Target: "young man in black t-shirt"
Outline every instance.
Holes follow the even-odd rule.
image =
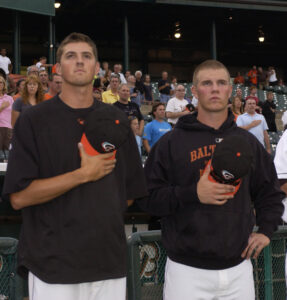
[[[96,47],[90,38],[82,34],[72,33],[61,44],[57,52],[58,72],[62,77],[62,92],[57,96],[28,110],[19,117],[15,126],[4,189],[4,194],[9,195],[12,206],[16,209],[22,209],[23,223],[19,246],[19,273],[29,276],[29,293],[33,300],[100,300],[125,299],[126,273],[126,241],[123,220],[123,213],[129,200],[144,196],[146,192],[140,159],[133,133],[129,131],[125,141],[117,150],[115,159],[112,153],[89,156],[80,142],[84,132],[83,122],[90,113],[107,106],[107,105],[93,99],[93,79],[98,70]],[[116,110],[108,106],[108,109]]]
[[[117,107],[123,111],[128,117],[131,116],[136,117],[139,121],[139,135],[142,136],[144,127],[144,120],[141,112],[139,107],[136,103],[129,101],[130,94],[130,90],[128,86],[125,84],[121,84],[118,91],[120,99],[116,102],[113,105]]]
[[[168,81],[168,73],[165,71],[163,71],[162,74],[162,79],[158,81],[158,89],[160,93],[160,102],[164,103],[166,104],[170,98],[170,94],[171,88],[170,83]]]

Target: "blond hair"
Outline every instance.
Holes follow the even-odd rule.
[[[2,90],[3,94],[6,94],[8,90],[7,87],[7,83],[5,79],[1,76],[0,77],[0,81],[3,82],[3,89]]]

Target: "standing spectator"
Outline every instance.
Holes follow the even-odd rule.
[[[131,71],[129,70],[128,69],[125,73],[125,78],[128,82],[128,78],[131,74]]]
[[[39,70],[37,66],[36,65],[32,65],[28,67],[27,70],[27,76],[34,75],[39,76]]]
[[[0,70],[0,76],[3,77],[6,82],[7,92],[8,90],[7,94],[11,95],[12,94],[15,92],[16,88],[15,83],[13,79],[13,78],[6,74],[4,70],[1,67]]]
[[[136,117],[139,121],[139,135],[142,136],[144,127],[144,120],[141,112],[139,107],[136,103],[129,101],[130,95],[130,89],[127,84],[121,84],[118,89],[119,99],[118,101],[113,104],[115,106],[124,112],[127,116],[128,117],[132,116]]]
[[[25,81],[24,90],[23,88],[22,96],[14,101],[12,108],[12,126],[13,128],[20,114],[21,113],[25,110],[43,101],[44,99],[44,94],[41,82],[40,83],[39,77],[32,75],[30,75]]]
[[[185,95],[185,90],[184,86],[179,84],[176,88],[175,93],[175,97],[171,98],[168,102],[166,109],[166,115],[168,119],[168,122],[172,124],[174,126],[177,122],[179,117],[184,116],[182,115],[190,114],[190,113],[186,108],[187,103],[188,105],[188,101],[184,99]]]
[[[247,77],[248,75],[250,85],[258,86],[257,85],[257,69],[255,65],[254,65],[250,71],[248,72]]]
[[[274,98],[273,92],[269,91],[268,93],[267,91],[267,98],[265,102],[263,103],[262,108],[262,113],[265,118],[269,129],[268,130],[268,131],[273,132],[277,132],[277,128],[275,120],[276,114],[276,106],[273,100]]]
[[[144,129],[143,139],[143,143],[145,150],[149,153],[154,144],[166,133],[172,129],[171,125],[165,121],[165,105],[162,103],[158,102],[158,103],[153,104],[152,110],[152,114],[154,118],[154,120],[146,125]]]
[[[13,99],[11,96],[7,95],[7,87],[5,79],[2,77],[0,77],[0,150],[5,151],[5,150],[9,150],[9,147],[12,135],[11,117],[11,113],[12,109]]]
[[[243,107],[241,98],[237,96],[235,96],[232,98],[231,109],[234,115],[235,119],[235,121],[236,121],[239,115],[243,114]]]
[[[138,148],[140,156],[142,155],[142,139],[140,135],[139,134],[139,120],[134,116],[129,116],[128,119],[129,119],[131,128],[133,132],[134,133]]]
[[[238,117],[236,122],[238,126],[246,130],[247,130],[254,135],[263,146],[270,155],[271,153],[271,149],[268,132],[267,133],[268,127],[266,121],[263,115],[256,113],[255,108],[256,110],[256,102],[254,99],[250,98],[246,100],[246,106],[245,104],[246,113],[243,114],[239,116]]]
[[[250,86],[249,88],[249,92],[250,92],[249,96],[246,97],[245,101],[247,101],[249,99],[254,99],[256,102],[257,107],[259,103],[259,98],[257,96],[257,90],[256,86]]]
[[[9,57],[7,57],[7,52],[5,48],[2,48],[0,51],[0,68],[2,68],[5,72],[7,75],[12,72],[12,66],[11,61]]]
[[[61,75],[57,74],[58,73],[53,73],[52,76],[50,84],[49,92],[44,95],[44,100],[47,100],[54,97],[60,93],[62,89],[62,79]]]
[[[269,86],[275,86],[279,83],[278,82],[275,69],[273,68],[275,67],[270,66],[268,69],[268,74]]]
[[[24,88],[25,83],[25,79],[20,79],[16,84],[16,90],[17,92],[13,97],[14,102],[17,98],[21,97],[22,92]]]
[[[158,88],[160,95],[160,102],[165,103],[167,103],[170,98],[170,95],[171,87],[168,81],[168,73],[165,71],[163,71],[162,74],[162,79],[158,81]]]
[[[240,72],[237,72],[235,79],[234,77],[234,82],[232,83],[236,84],[240,84],[244,85],[245,81],[244,77],[242,76]]]
[[[258,85],[259,89],[264,89],[266,87],[267,83],[268,73],[265,71],[264,71],[262,67],[258,67],[257,78],[258,76]]]
[[[115,103],[118,99],[119,101],[118,89],[120,82],[119,75],[117,74],[113,74],[115,75],[111,75],[110,84],[110,89],[102,93],[102,100],[104,103],[111,104]]]
[[[175,76],[171,76],[171,83],[170,88],[171,86],[170,94],[173,95],[175,94],[175,90],[177,85],[177,78]]]
[[[130,75],[127,80],[127,84],[130,90],[130,101],[137,104],[140,108],[141,101],[141,97],[139,92],[136,86],[136,80],[135,76],[131,75]]]
[[[40,70],[39,73],[39,77],[44,93],[47,93],[49,90],[49,79],[48,74],[46,70]]]
[[[112,75],[118,75],[120,79],[120,83],[122,84],[126,84],[127,82],[124,75],[122,74],[120,70],[121,70],[121,65],[119,64],[115,64],[114,67],[114,73],[113,71]]]
[[[151,79],[149,74],[146,74],[144,78],[145,78],[144,80],[145,100],[148,101],[148,104],[152,104],[153,102],[153,95],[152,90]]]
[[[140,102],[136,104],[138,104],[141,108],[142,101],[143,103],[144,97],[145,87],[143,82],[142,79],[142,72],[139,70],[135,72],[135,76],[136,80],[135,85],[139,94],[139,96]]]
[[[103,62],[102,63],[102,67],[99,72],[99,76],[101,77],[105,77],[105,73],[106,74],[110,71],[109,68],[109,63],[105,61]]]
[[[47,58],[45,56],[41,56],[43,57],[40,57],[39,62],[36,63],[36,67],[38,68],[39,72],[43,70],[46,70],[47,67],[53,67],[53,64],[47,64]]]

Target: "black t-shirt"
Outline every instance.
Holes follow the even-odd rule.
[[[128,117],[131,116],[137,117],[139,121],[143,120],[143,117],[139,107],[136,103],[132,102],[128,102],[127,104],[124,104],[118,101],[113,104],[113,105],[117,107],[123,111]]]
[[[159,92],[162,94],[170,95],[171,86],[170,85],[161,90]],[[162,79],[158,81],[158,89],[162,86],[163,86],[169,81],[165,80]]]
[[[22,210],[23,222],[19,245],[19,274],[27,275],[28,270],[45,282],[64,284],[96,281],[122,277],[126,276],[126,241],[123,218],[123,213],[126,208],[126,199],[133,199],[146,195],[145,181],[136,142],[132,131],[130,131],[127,140],[118,150],[116,156],[117,162],[114,171],[110,174],[97,181],[81,184],[60,196],[46,203],[27,207]],[[20,115],[15,127],[12,142],[12,149],[9,155],[8,167],[4,185],[4,194],[8,195],[24,189],[35,179],[48,178],[69,172],[79,168],[81,161],[77,144],[81,139],[83,132],[82,120],[92,111],[106,104],[96,101],[91,107],[84,109],[74,109],[66,105],[57,95],[52,99],[32,107]]]
[[[145,90],[144,84],[140,79],[139,81],[137,80],[136,79],[135,86],[140,93],[143,94],[144,94]]]

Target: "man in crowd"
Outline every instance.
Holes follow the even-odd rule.
[[[119,98],[118,90],[120,82],[119,75],[113,74],[115,75],[111,75],[110,85],[110,89],[102,93],[102,100],[104,103],[111,104],[115,103]]]
[[[29,297],[34,300],[108,300],[113,299],[126,300],[126,239],[123,221],[123,213],[127,205],[126,201],[146,195],[141,163],[133,134],[129,126],[119,128],[119,132],[124,138],[115,152],[96,155],[92,147],[86,147],[88,132],[98,139],[97,130],[101,130],[101,123],[95,128],[92,120],[102,111],[119,121],[126,117],[118,110],[93,99],[93,78],[99,67],[96,46],[88,36],[77,33],[73,33],[64,39],[57,51],[57,69],[63,81],[60,95],[33,107],[21,114],[14,129],[12,144],[5,181],[5,195],[9,196],[13,207],[17,209],[23,209],[23,222],[19,248],[18,262],[19,272],[29,276]],[[86,144],[80,143],[86,135]]]
[[[50,84],[49,92],[44,95],[44,99],[47,100],[51,98],[52,98],[60,93],[62,88],[62,77],[58,74],[53,72],[52,77]]]
[[[12,72],[12,65],[11,61],[9,57],[7,57],[7,52],[5,48],[2,48],[0,51],[0,68],[1,68],[5,71],[6,75],[7,75]]]
[[[27,70],[27,76],[34,75],[39,76],[39,71],[38,67],[35,66],[37,65],[32,65],[28,67]]]
[[[36,67],[37,67],[39,71],[46,70],[47,67],[51,67],[54,65],[52,64],[47,64],[47,58],[45,56],[41,56],[43,57],[40,57],[39,62],[36,63]]]
[[[268,75],[267,71],[264,71],[262,67],[258,67],[257,77],[258,81],[258,85],[259,89],[263,89],[267,85],[267,81]]]
[[[44,69],[45,70],[40,70],[39,73],[39,78],[41,82],[43,89],[43,90],[46,94],[49,90],[49,79],[47,71]]]
[[[140,102],[139,105],[140,103],[139,107],[144,99],[145,88],[142,78],[142,72],[139,70],[138,69],[135,73],[136,83],[135,81],[135,86],[137,90],[139,93]]]
[[[167,122],[165,120],[165,107],[163,103],[158,102],[153,105],[152,110],[152,114],[154,118],[154,120],[146,125],[144,129],[143,140],[143,145],[148,154],[149,153],[151,148],[164,134],[172,129],[171,125]]]
[[[241,115],[239,115],[236,122],[238,126],[246,130],[247,130],[255,136],[261,144],[265,147],[267,152],[271,154],[271,149],[268,132],[267,133],[268,127],[266,121],[263,115],[256,113],[255,108],[256,110],[256,102],[254,99],[250,98],[246,100],[245,109],[245,113]]]
[[[276,116],[276,106],[273,100],[274,98],[273,92],[269,91],[268,93],[267,91],[267,98],[265,102],[263,103],[262,108],[262,113],[265,118],[266,121],[268,126],[268,131],[275,132],[277,132],[277,128],[275,120]]]
[[[120,79],[120,83],[125,84],[127,83],[125,76],[121,73],[121,65],[119,64],[115,64],[114,67],[114,73],[113,71],[112,75],[118,75]]]
[[[171,88],[170,83],[168,81],[168,73],[165,71],[163,71],[162,74],[162,79],[158,81],[158,88],[160,95],[160,102],[165,103],[167,103],[170,98],[170,94]]]
[[[258,83],[257,76],[257,69],[255,65],[250,70],[247,75],[248,76],[250,85],[252,85],[257,86],[257,81]]]
[[[115,106],[124,112],[127,116],[128,117],[132,116],[137,118],[139,122],[139,136],[142,136],[144,128],[144,120],[141,112],[139,107],[136,103],[129,101],[130,95],[130,89],[127,84],[121,84],[118,89],[119,99],[118,101],[114,103],[114,107]]]
[[[269,244],[272,234],[280,223],[283,209],[282,200],[284,195],[280,189],[272,159],[253,135],[235,125],[233,115],[228,109],[228,101],[232,92],[229,72],[221,62],[209,60],[199,65],[194,72],[193,81],[193,93],[198,100],[198,112],[181,117],[173,130],[167,133],[153,146],[146,162],[145,170],[150,198],[139,200],[138,204],[151,214],[161,216],[162,232],[162,242],[167,251],[167,260],[165,274],[164,300],[216,299],[254,300],[255,296],[252,264],[249,257],[258,257],[263,248]],[[217,145],[225,139],[236,135],[247,142],[252,151],[253,163],[236,191],[235,186],[210,180],[213,170],[208,163]],[[254,218],[253,202],[259,231],[253,234]]]
[[[185,90],[184,86],[180,84],[176,86],[175,91],[175,97],[172,98],[168,101],[166,109],[166,115],[168,119],[168,122],[172,124],[173,126],[177,123],[178,119],[182,116],[190,113],[190,111],[186,109],[186,105],[188,104],[187,100],[184,99],[185,94]]]

